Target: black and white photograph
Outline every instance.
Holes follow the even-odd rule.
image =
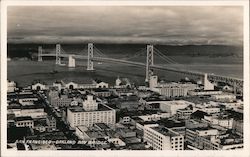
[[[112,5],[99,4],[69,5],[46,5],[35,3],[31,5],[6,5],[5,12],[6,40],[4,44],[6,52],[1,52],[1,78],[6,79],[1,81],[1,95],[1,116],[6,119],[1,124],[1,130],[5,137],[1,145],[7,152],[11,152],[17,155],[24,152],[43,152],[55,151],[59,153],[64,151],[111,152],[128,151],[132,154],[137,151],[144,152],[189,152],[212,150],[213,154],[223,151],[227,152],[244,151],[249,148],[244,139],[249,138],[249,132],[244,133],[244,127],[249,121],[245,114],[249,108],[249,88],[245,88],[246,76],[246,64],[249,65],[249,59],[245,59],[248,43],[245,36],[246,28],[245,12],[250,10],[246,5],[233,3],[229,5],[225,2],[220,5],[198,5],[194,3],[182,5],[174,5],[146,3],[142,2],[138,4],[131,2],[127,5],[116,3]],[[3,74],[3,65],[7,70]]]

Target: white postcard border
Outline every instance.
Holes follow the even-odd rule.
[[[105,156],[103,155],[112,156],[179,156],[204,156],[202,157],[211,156],[249,156],[249,140],[249,106],[250,105],[249,100],[249,0],[220,1],[216,0],[217,1],[31,1],[33,0],[25,1],[10,1],[2,1],[1,4],[1,155],[4,156],[49,156]],[[72,151],[66,150],[48,151],[44,150],[34,151],[19,151],[7,150],[7,128],[6,130],[7,122],[7,93],[7,26],[7,7],[10,6],[78,6],[80,5],[85,6],[98,6],[102,5],[107,6],[157,6],[161,5],[168,6],[243,6],[244,8],[244,91],[244,150],[222,151],[186,151],[188,150],[182,151]]]

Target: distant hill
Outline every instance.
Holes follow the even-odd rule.
[[[159,50],[163,53],[169,56],[194,56],[192,57],[202,56],[219,57],[226,56],[243,57],[243,47],[241,46],[214,45],[185,45],[181,46],[175,45],[177,46],[169,45],[155,45],[155,48]],[[55,48],[55,45],[49,44],[40,44],[42,45],[34,44],[7,44],[7,53],[8,57],[12,58],[19,57],[23,57],[32,58],[32,56],[36,56],[38,50],[38,46],[42,46],[47,51],[53,52]],[[132,55],[137,52],[144,50],[146,55],[146,44],[95,44],[95,48],[96,47],[105,54],[115,54]],[[87,44],[62,44],[62,47],[66,52],[78,54],[83,53],[84,48],[86,53]]]

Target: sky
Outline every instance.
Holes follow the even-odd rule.
[[[54,6],[9,6],[7,14],[7,33],[8,43],[84,43],[88,42],[101,43],[153,43],[177,45],[195,44],[200,45],[204,44],[209,45],[241,45],[243,41],[243,8],[239,6],[227,6],[223,7],[213,6],[182,6],[139,6],[135,7],[131,6],[62,6],[58,7]]]

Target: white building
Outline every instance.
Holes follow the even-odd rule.
[[[211,98],[218,101],[227,102],[234,102],[236,99],[236,95],[230,94],[220,94],[218,95],[212,95]]]
[[[214,114],[219,113],[221,109],[220,108],[218,102],[217,102],[209,101],[211,102],[200,104],[196,104],[194,108],[193,109],[194,112],[198,110],[202,111],[210,115],[210,114]]]
[[[208,121],[209,123],[210,121],[210,124],[214,125],[218,125],[222,127],[224,127],[228,129],[232,129],[233,127],[233,118],[222,118],[211,116],[204,116],[204,119]]]
[[[75,100],[73,100],[70,104],[70,106],[77,106],[79,101]]]
[[[68,82],[70,83],[65,84],[65,87],[68,89],[77,89],[78,88],[78,84],[73,82]]]
[[[158,76],[154,75],[152,76],[150,76],[149,85],[150,90],[154,91],[152,90],[158,86]]]
[[[109,86],[109,84],[101,81],[93,81],[90,83],[78,84],[77,88],[80,89],[88,89],[103,88],[108,88]],[[74,87],[76,87],[75,84]]]
[[[96,82],[96,88],[108,88],[109,86],[109,84],[101,81],[102,82]]]
[[[33,128],[34,127],[34,123],[33,119],[29,116],[23,116],[21,117],[16,117],[15,119],[15,123],[16,127],[28,127]]]
[[[118,77],[115,82],[115,86],[119,87],[120,86],[122,82],[120,78]]]
[[[220,112],[220,108],[218,107],[205,107],[199,108],[195,107],[194,110],[194,112],[198,110],[202,111],[210,115],[211,114],[219,113]]]
[[[194,103],[188,102],[189,101],[179,100],[176,100],[172,101],[162,101],[158,102],[160,103],[160,110],[164,112],[168,112],[172,115],[175,115],[177,112],[177,110],[182,109],[183,109],[189,106],[189,105],[194,106]]]
[[[159,82],[158,84],[158,77],[155,75],[154,75],[150,77],[149,86],[150,90],[159,93],[161,95],[168,97],[176,97],[187,96],[188,91],[191,90],[199,89],[198,85],[196,84],[188,83],[182,84],[184,83],[169,83]]]
[[[223,90],[224,91],[232,92],[234,90],[233,87],[226,85],[222,88]]]
[[[168,97],[178,97],[187,96],[187,90],[188,92],[187,88],[179,87],[178,85],[174,85],[174,86],[157,87],[153,89],[153,91],[159,93],[161,95]]]
[[[145,141],[155,150],[184,150],[184,136],[168,128],[157,126],[145,125],[144,128],[144,141]]]
[[[71,103],[73,99],[68,97],[67,95],[62,95],[59,97],[60,96],[56,97],[53,97],[49,99],[52,106],[57,107],[65,107],[66,105],[66,107],[71,105]]]
[[[31,86],[32,91],[33,90],[44,90],[48,89],[45,84],[37,83]]]
[[[230,109],[237,110],[239,108],[243,108],[243,101],[236,101],[238,102],[226,103],[219,103],[225,106],[227,108],[225,109]]]
[[[179,119],[188,119],[193,112],[193,110],[189,109],[184,109],[186,108],[182,109],[178,109],[176,112],[176,117]]]
[[[131,117],[127,116],[120,118],[119,123],[124,124],[128,124],[132,121]]]
[[[96,88],[96,84],[95,84],[89,83],[91,84],[79,84],[78,88],[81,89],[91,89]]]
[[[33,119],[46,118],[47,114],[48,113],[44,112],[44,108],[24,108],[22,109],[8,109],[8,113],[12,113],[15,114],[15,117],[19,117],[28,116],[32,117]]]
[[[131,84],[128,78],[120,78],[118,77],[115,82],[115,84],[114,88],[130,88],[131,86]]]
[[[114,125],[115,123],[115,110],[106,105],[102,104],[98,104],[91,95],[88,95],[86,100],[83,102],[83,107],[76,107],[68,108],[67,111],[67,120],[69,123],[71,127],[75,128],[76,126],[83,125],[88,127],[91,126],[96,123],[104,123],[108,125]]]
[[[210,95],[217,95],[222,93],[222,91],[215,91],[211,90],[213,91],[207,90],[209,91],[199,90],[196,90],[192,91],[188,91],[188,95],[195,96]]]
[[[207,74],[205,73],[203,82],[204,84],[204,88],[205,92],[207,90],[214,90],[214,84],[211,83],[207,78]]]
[[[69,55],[68,64],[69,69],[70,68],[74,68],[75,66],[75,60],[74,55]]]
[[[159,113],[157,114],[146,115],[138,116],[138,117],[145,121],[157,121],[161,119],[162,118],[169,118],[170,117],[170,113]]]
[[[34,105],[34,101],[38,101],[38,98],[36,97],[22,97],[24,98],[19,98],[18,101],[19,103],[25,106],[26,105]]]
[[[87,95],[87,100],[84,100],[83,105],[83,109],[84,107],[85,111],[89,111],[98,110],[98,105],[96,101],[93,97],[93,95]]]

